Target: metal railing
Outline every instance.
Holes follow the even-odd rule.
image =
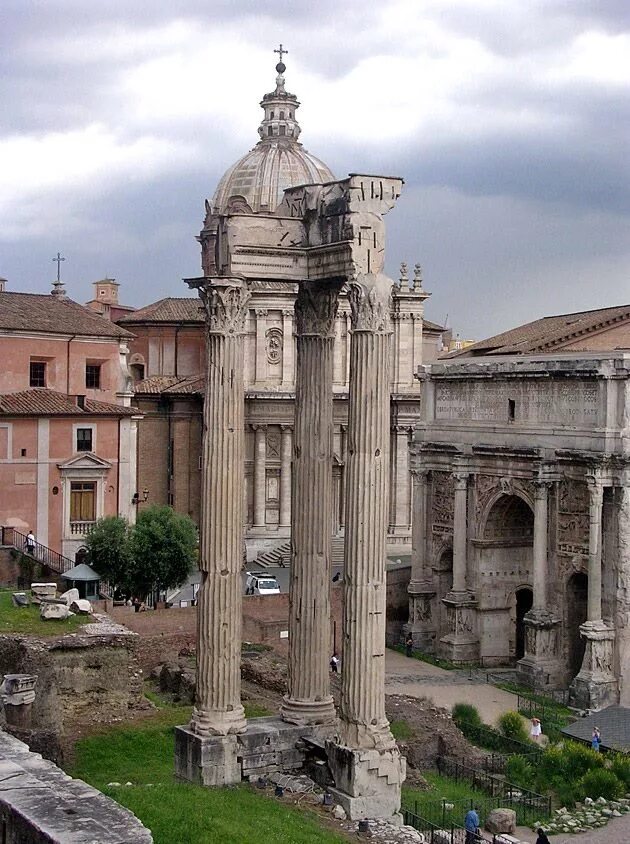
[[[506,754],[511,755],[516,754],[528,757],[537,757],[543,752],[542,748],[538,748],[531,742],[523,742],[517,739],[502,735],[499,731],[484,725],[475,724],[468,721],[458,720],[454,722],[468,739],[482,747],[496,751],[501,755]]]
[[[528,825],[540,819],[551,815],[551,797],[537,793],[510,783],[501,777],[467,765],[457,760],[442,756],[437,758],[437,768],[439,773],[457,781],[467,781],[476,791],[481,791],[488,795],[493,804],[489,808],[510,808],[516,811],[520,824]],[[488,798],[484,798],[484,802],[488,808]]]
[[[72,560],[38,542],[32,543],[28,542],[27,536],[12,528],[10,534],[6,539],[6,543],[14,546],[18,551],[53,571],[62,574],[74,567],[77,564]],[[5,535],[10,532],[5,529]]]
[[[426,844],[466,844],[466,831],[464,827],[452,821],[445,819],[443,823],[435,823],[419,814],[417,800],[413,809],[408,806],[402,808],[403,822],[412,827],[423,834]],[[490,844],[504,844],[505,840],[502,836],[480,831],[477,835],[475,840],[481,844],[485,843]],[[467,808],[473,808],[471,803]]]

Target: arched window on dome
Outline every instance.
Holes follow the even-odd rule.
[[[285,118],[285,114],[284,111],[280,111],[279,115],[279,119],[282,120],[286,119]]]
[[[286,127],[283,125],[282,124],[279,128],[279,135],[284,136],[286,135]]]
[[[270,119],[274,119],[274,111],[271,111],[270,114]]]
[[[268,126],[268,136],[272,136],[273,134],[273,128],[272,126]]]

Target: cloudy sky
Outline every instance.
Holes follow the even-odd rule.
[[[91,296],[90,282],[109,274],[121,282],[121,299],[138,306],[166,295],[187,295],[180,278],[200,273],[196,235],[201,227],[204,204],[224,170],[257,141],[261,95],[274,88],[274,46],[287,45],[287,88],[300,98],[301,141],[339,176],[360,171],[402,175],[406,181],[403,197],[388,218],[389,272],[394,275],[401,260],[423,264],[430,319],[449,322],[462,336],[481,337],[544,314],[630,302],[630,2],[626,0],[383,0],[369,5],[362,0],[99,0],[2,0],[0,7],[0,271],[14,291],[48,291],[56,269],[51,260],[59,249],[67,258],[62,274],[71,296],[83,302]]]

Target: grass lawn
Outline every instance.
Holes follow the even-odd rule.
[[[64,620],[41,620],[39,615],[40,609],[38,605],[31,605],[27,607],[14,607],[11,596],[12,591],[1,590],[0,595],[0,633],[7,634],[24,634],[40,636],[58,636],[75,631],[81,626],[91,622],[87,616],[76,615]]]
[[[431,664],[446,670],[456,670],[461,668],[461,666],[457,665],[449,660],[440,658],[414,649],[412,653],[412,658]],[[402,645],[394,645],[389,648],[406,655],[406,648]]]
[[[160,708],[151,716],[132,725],[115,727],[79,741],[76,746],[76,761],[70,773],[87,781],[135,813],[152,832],[155,844],[243,844],[261,841],[277,844],[342,844],[348,840],[325,829],[313,812],[298,809],[283,802],[256,792],[247,786],[218,789],[210,789],[175,781],[173,776],[174,742],[173,726],[188,722],[191,712],[190,706],[165,705],[155,697],[151,696]],[[261,708],[245,706],[248,717],[270,713]],[[118,782],[121,786],[108,786],[109,782]]]

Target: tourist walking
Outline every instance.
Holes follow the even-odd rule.
[[[36,539],[31,529],[29,531],[26,537],[26,553],[31,556],[35,556],[36,543]]]
[[[550,840],[542,828],[539,827],[537,830],[537,838],[535,844],[551,844]]]
[[[542,733],[542,728],[540,720],[535,717],[531,719],[530,736],[531,740],[537,743],[540,741],[540,737]]]
[[[330,669],[333,674],[338,674],[339,670],[339,658],[337,652],[335,651],[332,656],[330,662]]]
[[[593,750],[599,752],[600,748],[601,740],[601,733],[599,727],[595,726],[592,733],[592,738],[591,745]]]
[[[475,806],[467,812],[464,821],[464,825],[466,833],[465,844],[478,844],[479,840],[479,826],[480,824],[478,812],[478,807]]]

